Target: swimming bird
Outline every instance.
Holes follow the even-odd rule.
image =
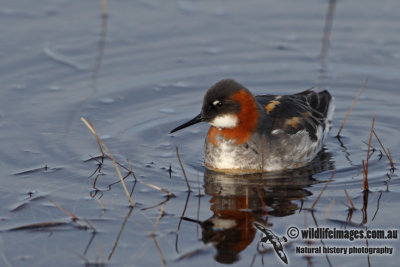
[[[296,94],[279,96],[275,95],[260,95],[254,96],[246,87],[231,79],[224,79],[213,85],[206,93],[204,97],[201,113],[189,121],[173,129],[170,134],[199,122],[208,122],[211,126],[205,139],[204,154],[204,163],[207,168],[215,171],[239,174],[275,171],[298,168],[306,165],[314,159],[321,149],[331,127],[334,109],[333,98],[327,90],[317,92],[311,89]]]

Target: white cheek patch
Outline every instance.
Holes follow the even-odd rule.
[[[238,124],[238,118],[236,115],[232,114],[223,114],[225,115],[220,115],[214,118],[210,123],[213,126],[217,128],[233,128],[237,126]]]

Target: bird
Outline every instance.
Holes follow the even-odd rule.
[[[314,159],[321,150],[331,128],[334,109],[334,99],[327,90],[317,91],[312,88],[295,94],[283,95],[254,95],[244,86],[232,79],[222,79],[208,89],[204,97],[201,112],[195,117],[170,131],[170,134],[182,129],[200,122],[206,122],[211,125],[205,138],[204,153],[204,165],[208,169],[218,172],[237,174],[245,174],[269,172],[280,172],[286,170],[299,168],[307,165]]]
[[[265,238],[264,236],[260,241],[264,243],[268,242],[272,244],[274,248],[275,251],[280,259],[287,264],[288,264],[288,260],[283,248],[282,242],[286,242],[288,241],[286,237],[284,236],[280,238],[274,234],[271,230],[265,228],[262,224],[255,222],[254,221],[254,226],[259,230],[265,234]]]

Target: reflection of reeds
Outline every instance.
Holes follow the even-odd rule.
[[[104,158],[110,158],[113,162],[118,174],[120,181],[116,182],[109,185],[109,189],[111,189],[111,186],[117,183],[121,182],[122,185],[132,207],[134,206],[131,196],[135,185],[138,180],[140,183],[157,190],[166,193],[169,197],[173,197],[174,194],[165,189],[160,187],[140,180],[136,177],[135,173],[132,169],[131,163],[127,160],[129,168],[116,161],[108,148],[102,141],[98,135],[95,131],[92,124],[82,117],[81,119],[85,124],[92,132],[95,136],[99,147],[102,154],[101,159],[101,163],[95,157],[94,159],[99,162],[99,165],[96,170],[91,176],[97,172],[100,174]],[[128,191],[124,181],[129,175],[133,176],[135,182],[132,188],[132,192],[130,194]],[[123,177],[118,167],[125,169],[128,173]],[[93,197],[100,191],[95,188],[98,176],[97,174],[93,187],[97,190]],[[102,148],[103,147],[107,150],[108,155],[105,154]]]
[[[368,196],[370,192],[368,191],[363,191],[363,205],[361,209],[362,215],[362,221],[359,223],[353,222],[352,219],[353,215],[353,211],[355,210],[354,204],[352,204],[352,202],[345,189],[345,192],[352,206],[351,210],[349,207],[348,212],[348,214],[346,220],[346,222],[348,225],[357,227],[364,226],[368,221],[368,213],[367,215],[368,207]],[[379,209],[379,204],[378,207]]]
[[[154,242],[159,253],[162,266],[164,267],[166,266],[166,262],[163,252],[159,243],[157,240],[157,239],[154,235],[152,238]]]
[[[155,223],[153,227],[153,229],[150,235],[153,236],[155,236],[155,234],[158,224],[162,217],[164,213],[165,204],[163,204],[160,209],[160,211],[157,218]]]
[[[381,191],[377,201],[377,208],[374,215],[372,219],[372,222],[374,220],[379,210],[380,206],[380,202],[382,195],[383,191],[382,193]]]
[[[265,178],[264,165],[264,161],[265,145],[265,136],[263,133],[262,138],[262,150],[261,163],[262,179],[263,185],[265,189],[266,186]]]
[[[201,203],[200,199],[203,195],[201,193],[201,187],[199,177],[199,171],[197,171],[197,175],[198,191],[198,196],[197,194],[198,199],[197,214],[197,221],[199,221],[200,211],[200,203]],[[196,227],[196,232],[198,238],[199,232],[199,224],[197,224]]]
[[[105,266],[105,258],[103,249],[101,244],[97,239],[97,244],[100,256],[101,261],[100,261],[102,266]]]
[[[322,194],[325,190],[328,185],[332,180],[332,179],[334,176],[336,172],[335,170],[334,170],[331,175],[327,182],[325,184],[321,191],[315,200],[311,208],[312,211],[319,200]]]
[[[165,203],[164,203],[161,208],[159,214],[153,227],[153,229],[150,235],[152,238],[154,242],[159,253],[162,266],[166,266],[166,261],[160,245],[158,241],[157,240],[155,232],[157,228],[159,222],[163,216],[164,213]]]
[[[305,254],[304,257],[305,258],[307,262],[307,266],[312,266],[312,258],[310,254]],[[307,213],[304,213],[304,229],[306,229],[308,228]],[[305,240],[304,239],[304,244],[305,242],[306,246],[310,247],[312,244],[312,243],[308,236],[307,236]]]
[[[370,256],[370,254],[367,254],[367,258],[368,266],[371,267]],[[366,245],[367,249],[369,244],[368,243],[368,238],[366,238]]]
[[[106,210],[106,207],[105,206],[101,200],[100,198],[96,197],[93,198],[98,202],[102,209],[101,211],[101,215],[99,215],[99,217],[100,219]]]
[[[98,74],[99,74],[102,63],[102,61],[104,54],[106,39],[107,35],[108,13],[107,0],[102,0],[101,6],[102,10],[101,23],[101,32],[99,42],[98,40],[98,45],[97,54],[94,66],[92,72],[92,85],[93,93],[96,93],[97,91]]]
[[[167,196],[167,198],[159,203],[156,204],[148,207],[142,208],[141,211],[143,211],[155,208],[160,206],[164,204],[170,200],[172,198],[169,196]]]
[[[180,255],[176,260],[176,262],[179,262],[183,260],[188,260],[195,257],[198,257],[205,254],[207,251],[211,250],[212,246],[208,245],[205,245],[199,248],[194,249],[190,251]],[[251,267],[251,266],[252,265],[248,266]],[[255,255],[257,255],[256,253]]]
[[[54,206],[62,211],[68,215],[72,218],[72,222],[76,224],[78,228],[88,229],[89,228],[93,230],[93,233],[96,233],[97,231],[95,227],[85,218],[82,220],[74,214],[68,211],[56,203],[51,200],[48,201],[54,205]],[[86,225],[82,225],[77,222],[79,221],[83,221],[87,224]]]
[[[119,240],[124,230],[126,224],[133,210],[133,209],[131,206],[130,209],[128,213],[125,217],[119,232],[116,239],[114,243],[114,245],[111,252],[110,253],[108,257],[108,261],[110,261],[112,257],[119,242]]]
[[[179,154],[178,147],[176,147],[176,151],[177,157],[179,162],[184,176],[188,189],[189,192],[191,192],[191,188],[186,174],[184,167]]]
[[[325,213],[323,225],[326,225],[327,220],[330,214],[331,210],[333,207],[335,203],[335,199],[332,199],[328,207],[327,208]]]
[[[319,57],[322,61],[326,58],[328,51],[330,42],[330,38],[332,27],[335,10],[336,4],[336,0],[330,0],[329,3],[328,10],[325,18],[325,22],[323,34],[322,43],[321,49]]]
[[[263,133],[262,138],[262,142],[261,161],[261,177],[263,185],[263,189],[267,188],[266,187],[265,175],[264,168],[264,162],[265,144],[265,136]],[[262,207],[263,212],[264,211],[266,218],[268,218],[268,214],[266,205],[262,197],[261,192],[258,186],[254,187],[256,188],[257,194],[261,203]]]
[[[104,153],[101,147],[105,148],[109,156],[113,162],[116,170],[119,177],[124,190],[127,197],[132,208],[133,206],[134,208],[134,204],[127,188],[124,181],[117,163],[111,152],[98,135],[94,129],[94,128],[90,121],[87,121],[85,118],[81,117],[81,119],[84,123],[89,129],[93,134],[95,136],[98,143],[103,156],[104,156]]]
[[[100,262],[98,261],[99,259],[97,258],[95,262],[92,262],[86,257],[86,253],[89,246],[92,242],[94,237],[94,234],[85,250],[84,254],[83,255],[79,253],[73,251],[73,253],[83,260],[84,262],[85,260],[85,266],[106,266],[106,263],[103,249],[101,244],[98,240],[97,243],[96,241],[99,252],[100,258]]]
[[[117,162],[117,163],[119,166],[127,171],[128,171],[127,177],[131,173],[134,179],[136,184],[136,180],[137,181],[140,183],[157,190],[163,192],[167,194],[168,198],[170,197],[174,197],[175,195],[167,190],[161,187],[145,182],[138,179],[132,169],[132,166],[128,159],[127,161],[129,166],[129,168],[128,168],[121,164]]]
[[[263,198],[262,197],[261,192],[258,186],[255,186],[256,191],[258,196],[261,203],[262,209],[265,214],[266,218],[268,218],[268,213],[266,205]]]
[[[318,221],[316,219],[314,215],[314,212],[312,208],[311,210],[311,214],[314,222],[317,228],[318,227],[319,227]],[[325,255],[328,265],[331,267],[333,266],[331,262],[330,261],[328,254],[329,253],[325,253]],[[323,240],[321,239],[320,238],[320,242],[323,246],[325,248],[326,246]],[[332,178],[334,173],[333,173],[331,177]],[[321,191],[320,196],[322,193]],[[325,188],[327,186],[326,184]]]
[[[383,151],[388,159],[391,166],[391,170],[394,171],[395,168],[394,165],[392,157],[391,157],[389,148],[388,147],[388,152],[387,152],[378,136],[377,135],[374,129],[373,132],[381,147]]]
[[[177,228],[176,233],[175,248],[177,253],[179,253],[178,244],[179,234],[180,228],[183,218],[185,218],[185,214],[188,204],[191,192],[190,190],[187,195],[187,196],[182,214],[178,223],[178,227]]]
[[[336,137],[340,137],[341,132],[344,126],[354,107],[358,99],[364,90],[368,82],[368,78],[364,83],[358,94],[350,108],[347,113],[341,125]]]
[[[72,217],[72,219],[74,222],[80,219],[77,216],[66,210],[56,203],[51,200],[48,201],[53,204],[56,207],[68,215]]]
[[[365,225],[368,221],[368,201],[369,191],[364,191],[363,194],[363,206],[361,210],[362,212],[362,221],[360,225]]]
[[[394,166],[392,157],[390,152],[390,148],[388,148],[388,153],[389,159],[391,163],[392,165],[393,163],[392,172],[393,173],[395,169],[395,167]]]
[[[29,224],[27,225],[19,226],[6,230],[9,231],[14,231],[27,230],[31,230],[36,229],[34,230],[40,229],[57,227],[62,226],[69,225],[69,223],[65,222],[54,221],[50,222],[42,222]]]
[[[167,201],[171,198],[169,197],[174,197],[175,195],[167,190],[158,186],[142,181],[137,178],[132,170],[129,170],[127,174],[123,177],[124,181],[131,173],[134,178],[134,182],[130,193],[131,198],[137,182],[138,182],[152,188],[165,193],[167,194]],[[91,192],[91,198],[95,198],[97,194],[101,194],[100,199],[103,193],[100,190],[95,187],[96,179],[93,184],[93,188],[95,188],[94,192]],[[108,190],[106,191],[110,191],[112,186],[120,182],[121,181],[117,181],[112,183],[108,185]],[[127,170],[128,170],[128,168],[117,162],[118,165],[123,168]],[[161,204],[156,205],[157,206]],[[98,175],[96,178],[97,179]]]
[[[368,179],[368,170],[370,151],[372,138],[374,127],[375,119],[375,115],[373,115],[372,123],[371,128],[369,139],[367,154],[365,166],[364,168],[364,160],[363,163],[363,170],[364,176],[363,174],[364,179],[364,183],[363,181],[364,187],[364,191],[368,191],[369,190]]]

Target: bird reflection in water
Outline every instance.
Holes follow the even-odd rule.
[[[331,154],[323,150],[309,166],[285,172],[246,175],[238,176],[206,170],[204,176],[204,183],[205,193],[210,196],[210,209],[214,214],[204,222],[185,217],[184,220],[191,221],[200,224],[202,228],[202,240],[205,244],[212,243],[218,251],[214,259],[221,263],[229,264],[238,261],[240,253],[253,241],[256,234],[256,229],[253,225],[254,222],[260,222],[264,225],[271,226],[268,222],[268,216],[281,217],[290,215],[302,207],[295,200],[302,200],[313,194],[306,189],[311,185],[321,182],[312,177],[313,175],[334,168],[334,164],[330,160]],[[267,211],[262,208],[265,203]]]

